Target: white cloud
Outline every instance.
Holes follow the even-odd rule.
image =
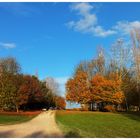
[[[97,20],[95,15],[86,15],[85,17],[76,22],[74,21],[70,21],[68,24],[69,27],[73,28],[77,31],[87,32],[91,32],[90,31],[94,24],[95,26],[97,21],[95,20]]]
[[[112,29],[106,30],[102,27],[103,26],[98,25],[98,19],[96,15],[96,14],[91,13],[91,10],[94,9],[94,6],[88,3],[76,3],[72,5],[71,8],[72,11],[76,11],[79,16],[80,14],[80,19],[77,21],[71,21],[67,23],[68,27],[69,27],[75,30],[75,31],[79,31],[81,32],[93,34],[94,36],[105,37],[116,33],[117,32]]]
[[[71,5],[71,10],[77,10],[80,15],[86,15],[90,13],[90,12],[93,8],[94,7],[87,3],[76,3]]]
[[[140,21],[131,21],[133,22],[125,21],[121,21],[117,22],[117,25],[113,27],[113,28],[119,32],[120,32],[125,35],[130,34],[131,30],[136,29],[140,29]]]
[[[111,35],[118,33],[114,30],[108,29],[110,30],[105,30],[100,26],[96,26],[96,28],[93,28],[93,31],[95,36],[104,37]]]
[[[14,43],[8,43],[0,42],[0,46],[6,49],[11,49],[16,48],[16,44]]]
[[[140,29],[140,21],[130,21],[132,22],[126,21],[119,21],[113,26],[108,29],[107,30],[102,27],[104,26],[99,25],[98,22],[98,18],[96,14],[94,12],[93,14],[95,8],[94,6],[88,3],[75,3],[70,7],[71,9],[71,10],[76,12],[79,17],[80,18],[76,21],[70,21],[67,23],[68,27],[80,32],[85,33],[89,33],[95,36],[100,37],[106,37],[108,36],[117,34],[122,35],[129,35],[131,31],[131,30],[136,29]]]

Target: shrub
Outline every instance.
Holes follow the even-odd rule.
[[[115,107],[112,105],[106,105],[104,108],[105,111],[108,112],[115,112]]]
[[[84,107],[84,108],[79,109],[82,111],[89,111],[89,108],[88,107]]]

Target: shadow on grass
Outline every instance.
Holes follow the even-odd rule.
[[[82,138],[82,136],[80,136],[80,134],[78,132],[70,131],[66,133],[65,136],[67,138]]]
[[[133,120],[140,122],[140,112],[118,112],[118,114],[120,114]]]

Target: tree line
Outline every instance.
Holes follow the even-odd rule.
[[[66,100],[71,102],[75,102],[86,105],[87,104],[90,110],[93,110],[93,105],[97,104],[101,106],[101,110],[106,108],[106,109],[110,107],[110,109],[119,110],[120,108],[124,110],[140,110],[140,30],[135,29],[131,31],[131,43],[126,43],[123,39],[119,39],[110,47],[111,49],[106,54],[103,47],[98,47],[97,52],[97,56],[91,60],[87,61],[81,61],[75,68],[73,76],[67,81],[66,86]]]
[[[49,109],[49,107],[55,107],[59,108],[64,109],[66,105],[65,100],[64,98],[58,95],[57,94],[57,93],[53,91],[53,88],[50,88],[46,82],[44,81],[39,80],[37,76],[33,75],[26,75],[21,73],[21,68],[19,64],[15,58],[11,57],[7,57],[5,58],[0,58],[0,110],[2,111],[6,110],[7,111],[17,111],[17,113],[20,109],[23,110],[29,110],[46,108]],[[49,84],[49,81],[46,81],[48,82]]]

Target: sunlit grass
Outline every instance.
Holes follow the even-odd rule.
[[[110,137],[111,138],[120,137],[124,138],[124,137],[128,138],[129,137],[140,137],[140,116],[134,115],[135,114],[117,113],[111,113],[91,112],[80,112],[62,111],[57,111],[56,116],[56,120],[61,130],[64,132],[66,138],[67,137],[91,137],[106,138]]]

